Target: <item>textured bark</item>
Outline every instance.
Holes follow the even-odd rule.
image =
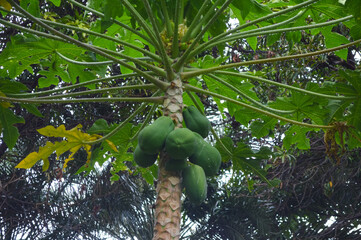
[[[181,207],[181,196],[182,192],[181,185],[181,176],[180,172],[170,172],[165,170],[165,164],[168,159],[167,154],[162,153],[160,158],[157,188],[157,196],[155,208],[155,214],[154,233],[153,240],[178,240],[180,235]],[[179,78],[171,82],[170,88],[166,91],[164,103],[164,115],[170,116],[176,124],[176,127],[182,127],[182,123],[183,119],[182,114],[183,103],[182,92],[182,83]]]

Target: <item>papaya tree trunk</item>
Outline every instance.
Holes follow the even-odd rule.
[[[162,152],[160,156],[158,177],[157,188],[156,187],[157,197],[155,207],[155,219],[153,240],[178,240],[180,236],[181,206],[181,196],[182,192],[181,185],[181,176],[180,172],[167,171],[165,168],[165,163],[169,159],[166,153]],[[183,119],[182,114],[183,103],[182,92],[183,94],[181,78],[177,78],[172,81],[170,86],[166,92],[163,105],[164,109],[164,115],[169,116],[174,120],[176,127],[181,127]]]

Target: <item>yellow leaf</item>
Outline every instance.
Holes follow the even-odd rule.
[[[90,135],[81,131],[82,125],[80,124],[75,127],[67,131],[64,125],[62,125],[57,128],[56,128],[52,126],[47,126],[41,129],[37,129],[39,133],[45,136],[52,137],[59,137],[66,138],[68,142],[76,142],[80,144],[84,143],[85,142],[93,141],[101,137],[100,135]]]
[[[90,161],[92,145],[86,143],[99,139],[99,138],[103,137],[95,134],[91,135],[81,131],[82,125],[80,124],[75,127],[67,131],[64,125],[62,125],[57,128],[51,126],[47,126],[38,130],[39,133],[45,136],[52,137],[56,137],[65,138],[67,139],[60,142],[56,142],[54,144],[48,141],[44,147],[40,147],[38,152],[31,153],[16,166],[18,168],[31,168],[34,164],[40,160],[44,161],[43,167],[43,171],[47,170],[50,164],[48,158],[52,153],[56,152],[57,157],[58,157],[68,151],[72,152],[65,161],[63,166],[63,170],[68,166],[68,162],[74,159],[74,155],[79,149],[83,147],[87,153],[87,162]],[[111,141],[107,141],[113,150],[117,151],[115,146]]]
[[[58,157],[69,150],[79,145],[80,145],[80,144],[76,142],[72,142],[62,141],[63,145],[58,147],[56,150],[57,157]]]
[[[0,6],[4,7],[6,10],[10,11],[12,7],[10,3],[9,3],[5,0],[0,0]]]
[[[329,183],[330,188],[331,187],[332,189],[333,184],[331,180]]]
[[[56,149],[57,148],[62,145],[62,142],[55,142],[55,144],[54,144],[51,142],[47,142],[45,146],[43,147],[39,147],[39,151],[37,152],[33,152],[31,153],[20,162],[15,168],[21,168],[28,169],[35,165],[38,161],[43,160],[44,160],[44,164],[46,166],[42,168],[46,168],[47,171],[46,165],[48,164],[48,158]]]
[[[72,152],[67,159],[65,159],[63,167],[63,170],[65,170],[65,168],[66,168],[69,161],[74,160],[73,155],[74,157],[74,155],[81,147],[81,145],[79,145],[69,150]]]
[[[106,140],[106,141],[110,147],[110,148],[116,152],[119,152],[116,147],[114,143],[108,140]]]
[[[12,104],[8,102],[2,102],[4,101],[0,102],[0,106],[4,108],[8,108],[14,106]],[[2,97],[6,97],[6,95],[0,91],[0,96]]]

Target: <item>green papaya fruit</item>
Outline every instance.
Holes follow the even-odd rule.
[[[180,171],[187,167],[188,166],[187,161],[187,159],[170,159],[166,162],[165,167],[165,169],[168,171]]]
[[[165,141],[168,135],[175,128],[173,120],[169,117],[165,116],[160,117],[154,121],[154,123],[146,127],[139,133],[138,138],[138,144],[141,150],[148,154],[155,154],[161,151],[164,146]]]
[[[199,134],[204,138],[206,138],[207,137],[211,127],[211,125],[209,121],[206,116],[205,116],[200,112],[198,110],[195,106],[189,106],[183,110],[183,115],[184,121],[187,127],[188,128],[193,131],[198,133]]]
[[[199,135],[195,133],[197,140],[195,153],[189,157],[190,162],[191,162],[202,167],[207,177],[208,176],[212,176],[217,174],[219,170],[221,163],[221,156],[218,150],[207,142]]]
[[[186,196],[187,196],[190,201],[196,204],[198,204],[202,203],[205,199],[207,195],[207,186],[206,177],[203,168],[197,165],[192,164],[185,168],[182,172],[182,184],[185,189]]]
[[[149,167],[153,165],[157,159],[158,155],[158,153],[154,154],[148,154],[141,150],[139,146],[138,144],[134,151],[133,156],[135,162],[141,167],[145,168]]]
[[[168,134],[165,144],[165,149],[169,156],[174,159],[185,159],[193,154],[195,149],[196,138],[193,132],[190,130],[186,128],[178,128]]]

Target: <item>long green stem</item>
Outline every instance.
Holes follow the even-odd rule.
[[[156,85],[162,90],[166,90],[166,83],[157,79],[141,70],[129,64],[125,63],[114,57],[98,49],[93,47],[90,45],[77,40],[69,36],[58,31],[53,28],[42,22],[22,8],[15,2],[12,0],[8,0],[9,3],[13,6],[20,12],[33,21],[47,30],[60,37],[63,38],[72,43],[94,52],[100,55],[116,62],[134,71]]]
[[[73,64],[87,66],[91,66],[108,65],[114,63],[114,61],[110,61],[94,62],[89,62],[77,61],[69,58],[63,55],[59,52],[55,50],[56,54],[61,58],[64,60]],[[138,61],[152,61],[152,59],[147,57],[143,57],[141,58],[133,58],[136,59]],[[124,62],[128,62],[131,60],[125,59]]]
[[[161,42],[158,42],[154,32],[153,32],[148,24],[145,20],[140,14],[133,6],[128,0],[121,0],[121,1],[123,4],[130,12],[136,20],[138,23],[148,35],[150,37],[151,41],[151,42],[155,47],[157,50],[161,52]]]
[[[323,125],[319,125],[306,123],[297,121],[283,117],[278,115],[258,108],[239,101],[224,96],[216,93],[201,89],[188,84],[183,85],[187,91],[188,90],[204,94],[211,96],[228,101],[228,102],[233,103],[252,110],[259,113],[287,122],[293,124],[306,127],[313,128],[330,129],[334,127],[335,126]]]
[[[162,69],[151,64],[149,64],[139,59],[133,58],[121,53],[112,51],[112,50],[107,49],[91,45],[84,43],[81,45],[86,46],[91,49],[95,48],[103,53],[108,53],[109,55],[113,55],[121,57],[129,61],[134,62],[138,64],[148,68],[152,70],[160,75],[165,77],[165,73]],[[56,36],[46,33],[41,32],[36,30],[26,28],[6,21],[2,19],[0,19],[0,23],[4,23],[3,24],[20,30],[34,34],[38,36],[42,36],[48,38],[64,42],[68,42],[67,39],[66,39],[62,37]],[[113,61],[120,63],[121,65],[128,66],[132,66],[126,63],[122,65],[119,61],[123,62],[125,60],[120,60],[118,59]],[[140,70],[136,71],[134,72],[143,72]],[[78,42],[77,40],[73,39],[74,41]],[[133,69],[134,71],[134,67],[132,67]]]
[[[108,53],[110,55],[118,56],[126,59],[129,61],[137,63],[152,70],[156,73],[160,75],[165,77],[166,76],[164,70],[151,64],[149,64],[141,60],[141,58],[133,58],[118,52],[114,52],[114,51],[96,46],[95,46],[88,44],[84,43],[83,42],[84,46],[88,46],[90,48],[94,48],[104,53]],[[0,19],[0,23],[5,24],[3,25],[9,26],[22,31],[31,33],[37,36],[43,36],[43,37],[51,39],[68,43],[68,41],[62,37],[56,36],[46,33],[31,29],[26,28],[19,25],[8,22],[2,19]],[[114,62],[122,61],[123,62],[125,60],[121,60],[117,59],[119,60]],[[140,70],[136,71],[134,72],[139,72]],[[123,65],[125,64],[120,64]]]
[[[198,54],[208,48],[211,48],[220,44],[237,40],[261,35],[265,35],[281,33],[289,32],[293,31],[306,30],[323,27],[339,23],[341,22],[350,20],[353,16],[349,16],[342,18],[322,23],[309,25],[279,29],[264,31],[268,29],[269,29],[275,25],[281,25],[280,23],[269,26],[263,28],[255,29],[235,34],[231,35],[232,36],[225,37],[217,41],[212,41],[212,43],[207,42],[207,44],[205,44],[201,45],[192,51],[188,58],[188,59]]]
[[[109,77],[96,79],[90,80],[86,82],[79,83],[72,85],[64,87],[47,90],[38,92],[30,93],[29,93],[7,94],[8,97],[34,97],[38,96],[47,95],[58,92],[64,92],[64,91],[73,89],[97,83],[102,82],[108,81],[116,79],[124,79],[130,77],[138,76],[139,75],[135,73],[131,73],[129,74],[125,74],[117,75]]]
[[[222,65],[205,69],[203,69],[187,72],[182,72],[181,74],[182,80],[185,80],[199,75],[212,73],[216,71],[226,69],[257,64],[270,63],[279,61],[283,61],[302,58],[314,56],[336,51],[339,50],[361,43],[361,39],[355,41],[336,47],[322,50],[309,53],[300,54],[287,56],[272,58],[263,59],[247,61]]]
[[[211,125],[211,130],[212,134],[216,140],[216,141],[220,143],[221,146],[226,152],[228,154],[231,156],[232,154],[229,150],[223,143],[220,139],[219,137],[212,126]],[[193,103],[202,114],[205,115],[203,111],[203,110],[194,97],[189,90],[186,90],[187,95],[189,96]]]
[[[36,98],[38,99],[50,99],[65,98],[78,96],[95,94],[104,93],[109,93],[127,90],[142,89],[156,89],[157,87],[153,84],[146,84],[142,85],[132,85],[119,87],[115,87],[98,89],[89,90],[76,92],[70,93],[63,93],[56,95],[41,97]]]
[[[182,42],[186,42],[190,40],[191,34],[194,30],[199,24],[202,16],[205,12],[207,10],[207,6],[210,2],[210,0],[204,0],[202,5],[201,7],[194,18],[192,22],[188,28],[188,29],[186,33],[182,39]]]
[[[290,111],[283,110],[271,108],[257,101],[250,97],[246,94],[231,84],[218,77],[213,74],[208,74],[209,76],[222,84],[226,86],[230,89],[239,94],[241,97],[246,99],[252,103],[268,111],[280,114],[290,114],[295,112],[294,110]]]
[[[222,8],[217,9],[217,10],[212,17],[207,23],[202,30],[197,36],[191,44],[180,58],[174,65],[174,69],[175,68],[177,72],[184,63],[188,56],[191,52],[196,46],[202,38],[205,33],[217,19],[220,14],[224,11],[233,0],[228,0],[220,7]]]
[[[160,31],[158,27],[158,23],[149,4],[148,0],[143,0],[143,3],[147,12],[149,18],[152,24],[154,33],[156,39],[159,44],[159,48],[161,57],[163,60],[164,66],[167,74],[167,78],[168,80],[173,79],[174,75],[173,71],[172,70],[170,61],[166,52],[166,50],[162,42],[162,37],[161,39]]]
[[[342,22],[347,21],[353,18],[353,16],[346,16],[348,17],[341,18],[339,19],[326,22],[317,24],[307,25],[302,26],[294,27],[279,29],[272,30],[259,32],[250,32],[252,33],[243,32],[226,37],[223,39],[208,45],[207,48],[210,48],[219,44],[236,40],[243,38],[246,38],[260,35],[260,33],[263,35],[275,34],[280,33],[284,33],[293,31],[306,30],[318,28],[327,26],[335,24]]]
[[[301,10],[294,16],[289,18],[284,21],[277,23],[266,26],[241,32],[242,34],[259,33],[263,35],[263,32],[266,30],[268,30],[276,28],[287,24],[292,22],[303,15],[305,12],[305,10]]]
[[[170,21],[168,10],[166,5],[165,0],[161,0],[161,6],[164,18],[164,20],[166,28],[167,33],[167,37],[169,37],[173,35],[173,30],[171,24],[171,19]]]
[[[179,46],[178,42],[179,34],[180,14],[182,4],[181,3],[182,0],[176,0],[175,3],[175,11],[174,24],[174,28],[172,46],[172,57],[174,58],[178,57],[179,53]]]
[[[109,98],[92,98],[70,99],[59,100],[55,99],[46,99],[44,100],[36,98],[19,98],[1,97],[0,95],[0,102],[26,103],[45,104],[56,104],[73,103],[94,102],[148,102],[161,104],[165,98],[161,97],[131,97]]]
[[[147,42],[152,43],[152,42],[149,38],[142,34],[138,31],[127,25],[115,19],[110,19],[110,21],[124,28],[142,38],[147,41]],[[66,1],[70,2],[75,5],[90,12],[103,18],[105,16],[104,14],[100,12],[90,8],[82,4],[77,2],[74,0],[68,0]]]
[[[101,51],[110,55],[111,56],[118,56],[125,59],[119,59],[117,60],[122,61],[126,60],[129,62],[133,62],[151,70],[155,73],[163,77],[166,77],[166,72],[161,68],[154,65],[150,63],[147,63],[148,59],[145,58],[143,61],[142,58],[134,58],[124,54],[120,52],[115,52],[115,51],[100,47],[87,44],[88,46],[93,47]]]
[[[307,90],[300,88],[277,82],[273,81],[263,78],[255,76],[245,73],[241,73],[222,71],[217,71],[216,73],[224,75],[227,75],[239,77],[251,79],[257,81],[263,82],[268,84],[278,86],[287,89],[289,89],[300,92],[305,93],[305,94],[315,96],[329,99],[342,100],[353,100],[357,99],[357,97],[343,96],[339,96],[324,94]]]
[[[53,25],[55,26],[78,31],[84,33],[92,35],[109,40],[115,42],[119,43],[127,47],[132,48],[137,51],[143,53],[143,54],[148,56],[159,63],[161,60],[159,56],[143,48],[141,48],[126,41],[100,33],[70,25],[60,23],[43,19],[39,18],[37,18],[41,21],[49,25]],[[21,17],[25,16],[17,12],[7,10],[0,6],[0,10],[4,11],[13,15]]]
[[[205,15],[201,18],[199,23],[195,26],[194,30],[191,33],[191,37],[189,38],[195,38],[197,35],[201,30],[203,25],[207,24],[208,20],[211,18],[214,13],[214,10],[218,8],[216,7],[223,1],[221,0],[217,0],[208,10]]]
[[[228,35],[238,31],[245,28],[249,26],[255,25],[257,23],[271,19],[289,12],[294,11],[312,4],[321,0],[310,0],[299,4],[292,7],[287,8],[282,10],[278,12],[275,12],[263,17],[258,18],[255,20],[250,21],[246,23],[228,31],[217,36],[216,36],[205,44],[206,45],[210,44],[219,40],[222,39]]]

